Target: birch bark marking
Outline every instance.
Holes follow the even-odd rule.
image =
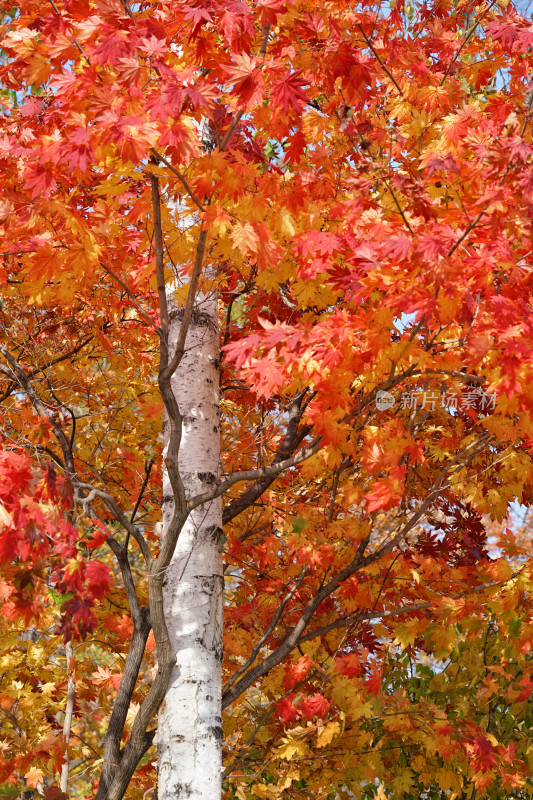
[[[66,654],[67,688],[67,700],[63,728],[63,736],[65,744],[65,760],[62,766],[60,781],[60,790],[68,795],[70,766],[68,748],[72,724],[75,698],[75,687],[72,662],[73,658],[73,652],[72,641],[66,642]]]
[[[222,500],[217,499],[192,511],[180,534],[173,558],[166,572],[163,591],[165,616],[171,642],[177,659],[164,702],[159,712],[159,777],[158,800],[219,800],[221,793],[222,740],[221,713],[221,687],[223,584],[222,558],[219,547],[222,530]],[[179,458],[180,469],[187,496],[211,489],[219,474],[219,338],[217,296],[198,294],[186,339],[185,353],[172,380],[172,388],[183,417],[183,427]],[[170,302],[169,355],[171,361],[179,334],[182,311]],[[172,517],[174,502],[168,476],[163,474],[163,537]],[[164,424],[165,445],[168,441],[168,423]]]

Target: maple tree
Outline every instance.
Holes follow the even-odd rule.
[[[218,786],[220,765],[200,748],[224,755],[223,790],[228,798],[323,797],[523,798],[531,796],[532,578],[530,525],[505,522],[514,503],[531,504],[533,435],[532,419],[532,25],[509,3],[437,0],[416,5],[296,0],[154,0],[131,5],[125,0],[30,0],[2,9],[0,170],[2,176],[0,542],[1,581],[0,792],[10,798],[32,789],[56,800],[69,793],[100,798],[145,797],[156,788],[159,749],[159,796],[211,797],[199,776]],[[180,672],[196,643],[186,645],[171,603],[190,607],[186,625],[210,626],[209,671],[215,690],[194,684],[211,715],[189,734],[171,692],[188,691]],[[195,587],[182,577],[199,552],[208,569]],[[194,778],[178,745],[194,753]],[[224,608],[224,663],[217,622]],[[224,744],[215,723],[224,707]]]

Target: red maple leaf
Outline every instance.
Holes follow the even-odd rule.
[[[234,87],[234,93],[246,104],[262,100],[262,89],[263,83],[262,76],[257,67],[257,59],[246,54],[236,54],[231,64],[222,66],[223,72],[227,74]]]
[[[85,574],[88,581],[88,590],[92,593],[95,598],[101,598],[106,594],[109,588],[111,579],[110,571],[108,566],[99,561],[90,561],[86,567]]]
[[[295,695],[290,695],[284,698],[276,705],[276,712],[281,720],[282,719],[285,724],[290,723],[295,721],[298,718],[299,710],[293,705],[292,700]]]
[[[253,19],[245,3],[240,0],[233,2],[230,8],[226,8],[219,18],[218,24],[227,45],[236,51],[242,39],[243,35],[253,35],[254,30]]]
[[[57,186],[53,173],[49,168],[41,165],[28,165],[24,171],[25,183],[23,187],[32,190],[32,197],[35,198],[41,195],[44,197],[49,197],[51,193],[55,191]]]
[[[307,719],[311,719],[313,716],[324,717],[328,712],[331,704],[329,700],[319,693],[315,693],[314,695],[303,701],[300,705],[300,709],[302,713]]]
[[[268,21],[271,25],[275,25],[277,20],[277,14],[286,11],[287,4],[285,0],[259,0],[258,5],[263,8],[263,17],[262,21],[263,25]]]
[[[301,680],[306,676],[309,670],[313,665],[313,659],[308,655],[304,655],[298,659],[296,663],[287,666],[283,680],[284,687],[288,689],[292,688]]]
[[[394,467],[390,470],[390,474],[387,478],[382,478],[374,482],[371,491],[363,496],[367,499],[367,507],[370,514],[381,509],[387,510],[398,503],[403,495],[405,475],[406,473],[405,467]]]
[[[309,99],[302,87],[306,86],[306,82],[300,78],[302,70],[292,72],[288,70],[284,78],[281,80],[274,82],[271,92],[271,101],[276,108],[282,108],[285,115],[289,113],[289,108],[298,113],[301,111],[303,104],[309,102]]]
[[[211,15],[205,8],[189,6],[184,9],[185,13],[185,17],[191,19],[193,22],[193,28],[191,32],[191,38],[193,38],[197,35],[204,24],[214,21]]]
[[[374,663],[371,672],[365,681],[364,685],[368,692],[373,695],[377,695],[381,689],[382,673]]]
[[[95,549],[103,544],[107,539],[109,535],[109,531],[105,527],[99,520],[92,520],[94,523],[97,529],[84,543],[87,548],[91,549]]]
[[[479,737],[474,740],[473,747],[474,755],[472,760],[474,769],[480,772],[486,772],[490,770],[496,762],[494,746],[485,737]]]
[[[336,671],[340,674],[352,678],[358,677],[362,672],[362,667],[360,658],[356,653],[352,653],[345,656],[341,656],[335,659],[335,663]]]
[[[533,677],[529,676],[525,676],[519,681],[519,685],[523,688],[520,694],[517,698],[517,702],[520,702],[526,700],[530,697],[533,692]]]

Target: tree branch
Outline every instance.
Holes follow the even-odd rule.
[[[281,603],[269,626],[263,635],[255,645],[249,658],[231,677],[226,683],[222,690],[223,694],[227,692],[232,685],[249,669],[256,659],[262,647],[271,635],[282,616],[287,605],[301,585],[309,567],[305,565],[297,581],[293,587],[287,594]]]
[[[154,463],[154,459],[151,459],[145,466],[145,476],[140,490],[139,495],[134,508],[132,514],[130,518],[130,522],[133,523],[137,512],[145,492],[148,482],[150,475],[150,473]]]
[[[127,655],[123,673],[109,722],[105,738],[104,751],[104,761],[97,794],[97,800],[101,800],[107,796],[107,789],[115,776],[121,760],[120,745],[125,723],[141,665],[145,652],[146,642],[151,629],[149,612],[147,608],[139,609],[139,617],[135,619],[132,639]]]
[[[223,495],[230,488],[237,483],[247,481],[258,481],[266,477],[276,476],[284,470],[297,465],[308,459],[314,455],[320,450],[322,438],[317,436],[308,446],[297,453],[293,456],[282,461],[272,464],[264,469],[241,471],[235,472],[213,489],[196,496],[189,500],[187,506],[189,511],[193,510],[197,507]]]
[[[192,317],[196,298],[196,294],[202,269],[206,247],[207,237],[207,230],[202,230],[199,236],[196,251],[195,262],[193,268],[186,301],[180,325],[178,338],[172,359],[164,371],[164,379],[169,380],[179,366],[185,350],[185,342]]]
[[[162,162],[181,182],[188,194],[200,211],[205,211],[205,209],[194,193],[184,176],[161,154],[152,147],[150,151],[155,159]]]
[[[112,513],[116,520],[137,542],[145,560],[149,567],[152,562],[152,557],[147,542],[138,527],[132,523],[124,513],[114,498],[106,492],[96,488],[89,484],[84,483],[75,478],[73,482],[76,489],[87,491],[88,495],[83,495],[79,494],[75,495],[75,501],[83,507],[91,504],[95,498],[101,499]]]
[[[26,373],[26,375],[29,380],[36,375],[40,373],[44,375],[46,370],[53,366],[66,360],[77,353],[91,341],[95,337],[91,336],[81,342],[69,351],[66,353],[53,359],[43,367],[37,367]],[[17,380],[11,381],[11,387],[8,387],[0,397],[0,403],[2,403],[11,393],[17,384]]]
[[[420,507],[403,526],[398,534],[376,551],[366,556],[364,554],[370,538],[370,534],[361,541],[353,560],[325,585],[321,586],[304,610],[295,626],[284,638],[276,650],[271,653],[259,664],[248,672],[228,691],[223,694],[223,708],[227,707],[243,692],[285,658],[298,643],[315,612],[324,600],[332,594],[341,584],[358,571],[380,559],[394,548],[421,519],[437,497],[441,494],[447,484],[444,482],[447,472],[461,460],[465,453],[469,454],[467,460],[471,460],[480,450],[474,446],[482,442],[485,447],[488,434],[469,445],[443,468],[427,497]]]
[[[156,325],[145,310],[141,307],[133,293],[129,289],[124,281],[120,278],[108,267],[102,262],[99,263],[105,271],[120,285],[132,301],[139,312],[148,323],[151,328],[161,337],[162,333],[160,327]]]
[[[34,389],[26,373],[14,358],[4,346],[0,344],[0,352],[10,365],[11,369],[0,364],[0,371],[7,375],[9,379],[17,383],[24,391],[28,396],[35,409],[40,415],[48,418],[54,433],[63,453],[63,458],[71,477],[75,474],[74,464],[72,451],[68,440],[58,423],[53,418],[40,399]]]
[[[385,618],[429,609],[442,597],[437,597],[430,601],[419,603],[415,603],[393,609],[356,613],[354,613],[338,619],[320,628],[312,630],[300,637],[297,644],[301,644],[314,638],[336,629],[345,627],[349,622],[350,626],[359,622]],[[486,590],[509,582],[519,575],[521,571],[518,571],[509,578],[501,581],[494,581],[447,596],[446,599],[461,599],[472,593],[479,593]]]
[[[304,410],[303,403],[305,392],[299,392],[294,398],[291,404],[286,432],[270,465],[278,464],[290,457],[301,443],[310,433],[311,427],[306,425],[299,431],[298,426]],[[223,511],[223,525],[227,524],[251,505],[264,493],[275,480],[277,473],[259,479],[239,496],[225,507]],[[242,540],[247,537],[243,535]]]
[[[243,109],[240,109],[237,113],[233,121],[227,131],[220,144],[219,148],[220,152],[224,151],[230,141],[237,126],[245,113]],[[271,26],[270,22],[267,22],[264,30],[260,52],[260,56],[264,59],[266,55],[266,51],[268,46],[268,42]]]
[[[164,271],[164,251],[162,229],[160,199],[159,184],[159,180],[156,175],[150,174],[152,198],[152,205],[154,232],[155,251],[157,286],[160,309],[161,331],[161,344],[162,352],[165,356],[165,367],[168,360],[168,336],[169,324],[168,307],[166,295],[166,285]]]

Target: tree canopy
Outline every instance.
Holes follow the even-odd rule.
[[[141,719],[143,748],[126,796],[146,799],[156,786],[157,719],[149,691],[157,679],[158,631],[150,632],[150,565],[161,555],[162,429],[161,355],[167,347],[165,283],[187,320],[199,295],[218,295],[221,340],[220,383],[222,475],[208,492],[187,498],[190,510],[223,495],[225,580],[224,671],[225,794],[229,798],[524,798],[532,795],[531,652],[533,642],[530,520],[509,522],[509,515],[532,504],[533,268],[532,25],[509,3],[464,0],[404,3],[291,0],[61,0],[25,1],[2,9],[0,81],[1,264],[0,637],[0,795],[14,798],[29,790],[64,800],[59,778],[66,762],[73,796],[92,797],[102,771],[103,743],[121,680],[122,724],[107,734],[125,748]],[[143,631],[138,673],[127,690],[124,667],[134,630]]]

